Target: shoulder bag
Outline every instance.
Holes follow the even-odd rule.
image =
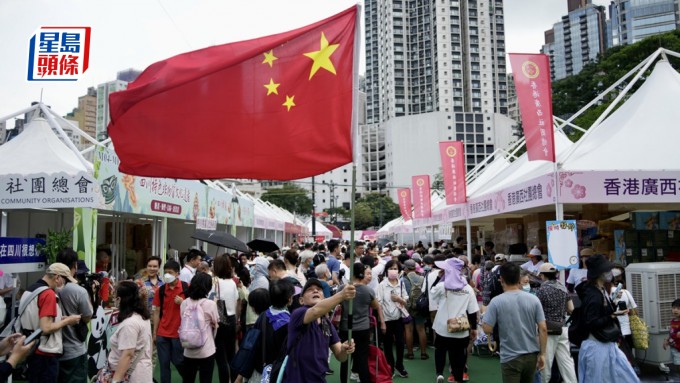
[[[91,378],[91,383],[112,383],[115,370],[111,369],[107,357],[107,360],[104,367],[98,371],[96,375]],[[130,382],[131,376],[137,365],[142,354],[145,350],[146,346],[140,350],[135,352],[135,356],[128,370],[125,374],[123,378],[120,382],[123,383]]]
[[[449,333],[458,333],[470,330],[470,324],[466,314],[458,317],[452,317],[449,313],[447,323],[447,328]],[[447,315],[449,311],[448,290],[445,292],[447,309]]]
[[[215,278],[214,284],[215,282],[217,292],[216,299],[217,310],[219,315],[219,325],[223,325],[225,326],[229,325],[229,316],[227,315],[227,311],[225,301],[221,298],[220,283],[220,278]]]

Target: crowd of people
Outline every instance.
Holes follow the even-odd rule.
[[[631,294],[618,283],[625,283],[625,269],[587,248],[582,250],[580,268],[571,271],[564,285],[555,266],[545,261],[538,247],[528,251],[529,262],[519,264],[496,252],[490,241],[466,255],[461,242],[406,245],[354,243],[354,261],[347,241],[331,240],[324,244],[295,244],[272,253],[226,253],[213,258],[196,248],[189,250],[179,261],[152,256],[138,275],[110,286],[111,297],[97,302],[118,308],[118,325],[111,338],[106,366],[97,372],[99,378],[114,382],[151,382],[155,365],[159,367],[161,383],[172,382],[172,365],[184,382],[212,382],[215,368],[220,382],[322,382],[335,373],[330,367],[331,356],[340,362],[339,381],[372,382],[378,376],[409,378],[403,359],[430,359],[429,348],[433,346],[436,383],[469,381],[468,358],[473,347],[485,348],[499,357],[503,382],[637,382],[639,370],[632,355],[631,330],[627,318],[637,308]],[[0,366],[0,379],[5,377],[26,356],[28,382],[88,382],[87,359],[84,334],[93,313],[92,299],[74,277],[78,269],[77,254],[66,248],[46,271],[45,276],[27,289],[21,298],[18,332],[0,343],[0,355],[10,353],[9,359]],[[43,330],[36,351],[23,344],[24,337],[39,329]],[[675,339],[680,331],[679,319],[667,344],[680,356]],[[576,361],[572,355],[574,345],[581,346]],[[673,312],[680,319],[680,301]]]

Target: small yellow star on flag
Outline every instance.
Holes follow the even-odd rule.
[[[339,46],[339,44],[334,44],[330,45],[323,32],[322,31],[320,45],[320,50],[314,52],[304,53],[304,55],[312,59],[313,63],[309,78],[309,81],[313,77],[320,68],[326,69],[328,71],[336,75],[336,71],[333,64],[330,59],[330,57],[335,51]]]
[[[278,91],[277,89],[280,85],[280,83],[275,83],[274,84],[273,79],[270,78],[270,80],[269,84],[265,84],[264,86],[267,90],[267,96],[273,93],[278,95]]]
[[[274,56],[273,51],[274,50],[270,50],[270,52],[267,52],[263,53],[263,54],[265,58],[262,64],[269,64],[270,67],[273,67],[273,62],[278,59],[278,58]]]
[[[290,96],[286,95],[286,101],[282,105],[287,107],[287,111],[290,111],[291,108],[296,105],[294,102],[294,97],[296,96]]]

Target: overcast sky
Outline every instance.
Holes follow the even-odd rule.
[[[0,118],[29,106],[31,101],[39,100],[42,89],[44,102],[63,116],[77,106],[77,98],[85,93],[87,88],[114,79],[117,71],[129,68],[143,69],[155,62],[177,54],[210,46],[281,32],[315,22],[356,4],[356,0],[254,0],[244,1],[222,0],[117,0],[113,1],[91,0],[0,0],[0,106]],[[91,26],[92,30],[90,67],[78,82],[26,82],[29,39],[40,26]],[[504,0],[507,52],[538,53],[543,42],[543,32],[567,13],[567,0]],[[606,5],[608,0],[595,0],[596,4]],[[10,121],[7,127],[14,127]]]

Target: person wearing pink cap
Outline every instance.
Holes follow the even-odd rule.
[[[432,326],[437,335],[435,339],[435,363],[437,379],[437,383],[444,383],[444,371],[446,355],[448,354],[450,367],[455,382],[463,382],[467,355],[466,351],[471,337],[476,339],[477,331],[477,314],[479,310],[475,292],[461,273],[464,266],[463,262],[456,258],[451,258],[444,261],[438,261],[434,263],[440,270],[439,275],[430,290],[430,299],[438,302],[438,310]],[[449,320],[458,318],[468,322],[470,326],[454,331],[448,325]]]

